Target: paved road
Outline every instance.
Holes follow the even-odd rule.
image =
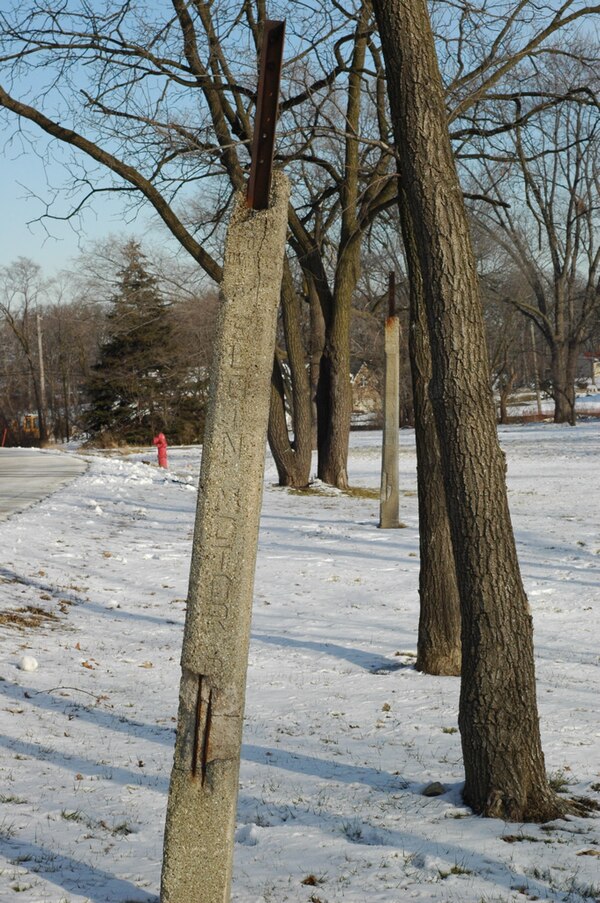
[[[86,470],[86,463],[74,455],[29,449],[0,448],[0,520],[4,520],[13,514],[23,510],[46,497],[71,480]]]

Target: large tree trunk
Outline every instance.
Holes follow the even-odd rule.
[[[410,283],[410,300],[409,350],[411,367],[417,460],[420,556],[419,588],[420,604],[416,668],[422,672],[437,675],[456,676],[461,673],[461,614],[452,544],[445,497],[440,449],[430,393],[432,367],[423,284],[413,228],[405,192],[400,179],[398,197],[401,223]]]
[[[404,193],[401,187],[399,197],[402,225],[410,282],[410,310],[409,349],[411,365],[417,460],[420,556],[419,588],[420,604],[416,669],[425,673],[438,675],[455,676],[461,674],[461,616],[455,566],[444,489],[440,449],[432,404],[429,396],[432,373],[432,366],[423,287],[412,225]]]
[[[347,462],[352,403],[350,376],[350,326],[353,294],[360,274],[360,236],[358,216],[360,162],[359,141],[362,82],[368,36],[368,25],[372,12],[370,2],[364,0],[357,23],[351,68],[349,72],[345,126],[346,132],[344,174],[341,190],[341,222],[339,247],[332,306],[328,302],[323,309],[326,332],[324,351],[321,363],[317,393],[318,475],[320,479],[341,489],[348,488]]]
[[[554,422],[575,425],[576,420],[575,411],[575,381],[577,353],[573,354],[569,345],[565,342],[553,344],[551,351],[551,362],[552,394],[554,402]]]
[[[322,481],[342,489],[348,489],[347,463],[352,402],[350,375],[350,330],[352,294],[357,280],[357,268],[352,260],[344,258],[338,266],[333,304],[326,320],[326,341],[320,364],[317,401],[318,476]]]
[[[284,267],[281,301],[288,362],[292,392],[291,415],[292,419],[293,439],[290,438],[287,422],[284,385],[280,362],[276,356],[273,364],[268,433],[269,445],[277,468],[280,485],[301,488],[309,483],[312,452],[312,418],[309,377],[306,368],[306,356],[302,339],[300,317],[300,301],[294,287],[287,260]]]
[[[535,687],[531,617],[521,579],[507,501],[504,460],[497,438],[478,282],[464,204],[450,146],[442,85],[425,0],[374,0],[383,45],[399,162],[414,231],[426,301],[433,370],[431,393],[440,446],[462,614],[462,679],[459,717],[465,770],[464,799],[477,813],[517,821],[547,820],[559,816],[564,808],[548,786],[540,738]]]
[[[320,362],[323,354],[325,343],[325,323],[319,297],[313,280],[309,276],[308,281],[308,299],[310,315],[310,382],[312,425],[312,449],[318,449],[318,431],[317,427],[318,419],[317,397],[320,371]]]
[[[286,405],[284,383],[279,359],[275,355],[272,373],[268,428],[268,442],[278,473],[279,485],[300,488],[304,487],[308,484],[310,469],[310,459],[308,469],[301,454],[299,455],[294,444],[290,439],[287,420]]]

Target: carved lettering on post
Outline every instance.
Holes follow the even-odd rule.
[[[227,629],[227,624],[230,608],[230,598],[232,587],[232,579],[227,573],[219,573],[214,578],[211,585],[210,596],[217,617],[217,621],[224,631]]]

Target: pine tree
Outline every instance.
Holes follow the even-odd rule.
[[[171,333],[167,307],[162,297],[155,277],[148,271],[146,259],[138,242],[131,240],[123,248],[124,267],[118,273],[118,287],[107,316],[108,336],[100,350],[100,357],[94,368],[89,387],[90,406],[87,418],[87,427],[92,434],[110,434],[121,441],[148,443],[157,430],[168,428],[171,388],[169,374],[169,353]]]

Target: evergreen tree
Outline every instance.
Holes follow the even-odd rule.
[[[89,387],[90,406],[87,418],[87,427],[93,434],[108,433],[121,441],[147,443],[157,430],[168,428],[170,401],[173,389],[169,376],[169,358],[171,339],[171,330],[167,307],[162,297],[155,277],[148,271],[146,259],[138,242],[131,240],[123,248],[124,267],[118,273],[118,287],[107,316],[108,336],[101,348],[99,360],[93,369]]]

